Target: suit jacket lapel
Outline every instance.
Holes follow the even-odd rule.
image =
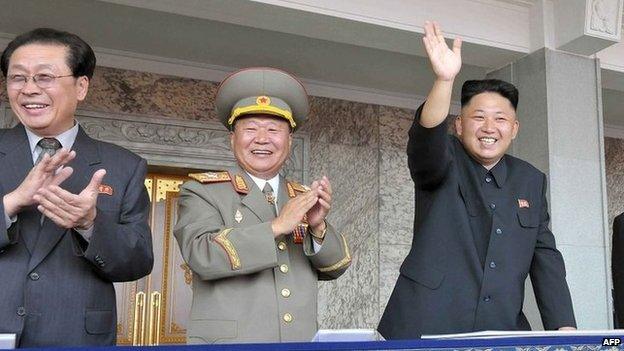
[[[80,128],[72,148],[76,153],[76,158],[67,165],[75,169],[70,178],[60,185],[64,189],[74,194],[80,193],[88,184],[100,161],[99,153],[96,141],[87,136],[85,132]],[[57,243],[68,230],[57,225],[47,218],[45,219],[28,268],[32,270],[47,256]]]
[[[249,193],[242,196],[241,203],[252,211],[262,222],[266,222],[272,220],[275,216],[270,204],[267,201],[265,196],[252,179],[248,176],[246,172],[237,167],[232,174],[232,176],[241,175],[244,179],[249,189]]]
[[[0,182],[5,192],[9,192],[15,189],[21,183],[33,166],[32,155],[24,127],[20,123],[16,127],[7,130],[0,138],[0,156],[2,164],[0,168]]]

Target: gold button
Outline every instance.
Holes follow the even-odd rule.
[[[283,316],[283,320],[287,323],[288,323],[292,322],[293,318],[293,316],[289,313],[285,313]]]
[[[290,290],[286,288],[282,289],[281,293],[283,297],[288,298],[291,294]]]
[[[287,273],[289,269],[289,268],[286,264],[282,264],[281,266],[280,264],[280,271],[283,273]]]
[[[278,243],[278,246],[279,250],[284,251],[287,247],[286,243],[282,241]]]

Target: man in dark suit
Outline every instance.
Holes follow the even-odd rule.
[[[613,224],[612,247],[612,267],[613,291],[613,295],[615,315],[615,328],[624,328],[624,213],[622,213],[615,217]]]
[[[3,52],[0,63],[11,108],[21,123],[11,129],[0,130],[0,213],[4,213],[5,224],[0,226],[0,333],[17,333],[19,347],[98,345],[113,345],[116,339],[116,310],[115,293],[112,282],[134,280],[149,274],[153,264],[151,237],[148,221],[149,201],[144,185],[147,162],[125,149],[89,138],[73,118],[77,104],[85,98],[95,65],[95,56],[88,44],[75,35],[50,29],[39,29],[17,36]]]
[[[505,154],[518,131],[519,125],[516,116],[518,93],[514,85],[498,80],[467,81],[462,88],[461,113],[455,121],[457,137],[448,135],[445,121],[449,112],[453,82],[461,66],[461,40],[455,39],[452,50],[447,46],[438,25],[427,22],[423,39],[436,79],[424,105],[419,108],[410,131],[407,151],[409,168],[415,184],[416,206],[412,247],[401,267],[399,277],[378,328],[382,335],[388,339],[417,338],[424,334],[458,333],[485,330],[529,330],[530,326],[522,311],[525,279],[530,274],[545,329],[574,329],[575,323],[571,300],[565,277],[564,263],[548,225],[545,175],[526,162]]]

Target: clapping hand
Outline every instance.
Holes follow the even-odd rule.
[[[307,217],[308,223],[315,233],[321,233],[326,229],[325,219],[330,210],[332,201],[332,189],[329,180],[325,175],[318,181],[314,181],[311,186],[312,190],[318,192],[318,200],[314,205],[307,213]]]
[[[88,185],[78,194],[73,194],[63,189],[56,184],[51,184],[38,190],[34,197],[39,204],[37,208],[44,215],[63,228],[88,229],[92,227],[97,213],[96,208],[97,198],[99,194],[99,187],[106,172],[103,168],[94,173]]]

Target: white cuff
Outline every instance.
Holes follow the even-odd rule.
[[[15,215],[11,217],[10,218],[6,212],[4,213],[5,217],[6,229],[8,229],[11,225],[17,221],[17,215]]]
[[[320,244],[318,244],[312,237],[313,247],[314,253],[315,253],[319,252],[322,247],[322,243]]]

